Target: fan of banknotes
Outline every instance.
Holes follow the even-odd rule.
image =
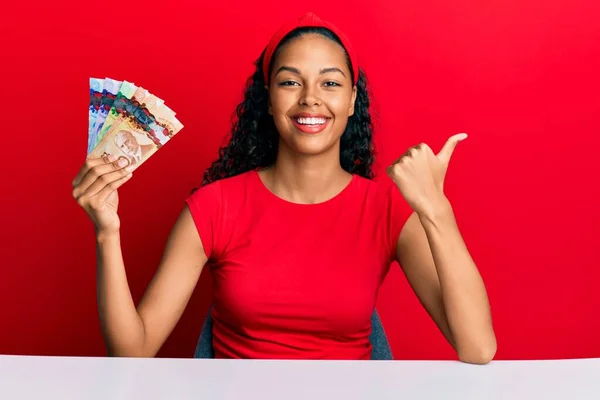
[[[92,157],[107,157],[111,154],[118,159],[125,158],[136,169],[184,127],[176,117],[176,113],[165,105],[164,101],[152,94],[147,90],[130,82],[111,79],[90,78],[90,93],[88,139],[87,154]]]

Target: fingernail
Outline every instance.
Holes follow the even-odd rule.
[[[465,133],[459,133],[460,136],[458,138],[459,141],[461,141],[467,138],[469,136]]]
[[[108,160],[111,162],[117,161],[115,160],[117,159],[116,156],[111,154],[111,155],[108,156]]]
[[[124,167],[128,165],[128,161],[124,159],[120,159],[118,162],[118,164],[120,167]]]
[[[128,172],[132,172],[134,168],[133,165],[130,165],[125,168],[123,169]]]

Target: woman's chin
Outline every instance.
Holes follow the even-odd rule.
[[[294,152],[304,155],[320,155],[334,149],[339,149],[339,146],[337,146],[339,139],[336,141],[329,137],[324,137],[320,138],[316,137],[311,137],[307,138],[294,138],[291,148]]]

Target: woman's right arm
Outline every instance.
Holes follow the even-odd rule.
[[[97,273],[97,284],[98,306],[102,330],[109,355],[131,357],[154,357],[174,328],[185,309],[197,283],[207,259],[189,210],[186,206],[179,217],[167,242],[163,258],[155,274],[136,310],[127,279],[121,249],[119,233],[97,233],[97,252],[98,256]]]
[[[98,159],[88,159],[73,181],[73,196],[92,220],[96,229],[97,255],[97,285],[98,307],[102,330],[109,355],[115,356],[146,357],[154,356],[169,336],[182,314],[193,292],[207,259],[197,229],[187,206],[182,211],[170,235],[159,268],[136,309],[127,279],[120,243],[120,221],[117,214],[118,200],[117,189],[130,179],[133,173],[113,158]]]

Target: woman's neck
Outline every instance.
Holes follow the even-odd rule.
[[[339,148],[319,155],[303,155],[291,152],[280,146],[277,159],[274,165],[260,172],[261,179],[267,188],[277,196],[291,202],[305,204],[316,204],[329,200],[341,192],[351,181],[352,175],[341,168],[339,157]]]

